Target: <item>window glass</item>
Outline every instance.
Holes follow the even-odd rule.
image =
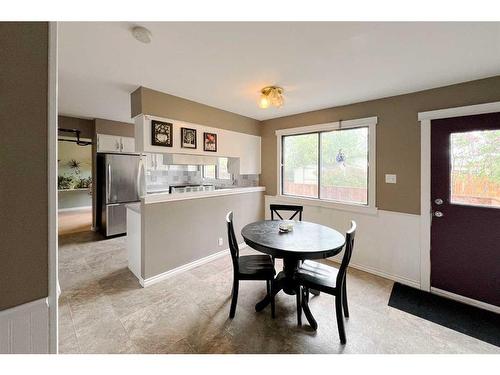
[[[283,194],[318,198],[318,133],[286,136],[283,137],[282,156],[283,163],[282,178],[282,188]]]
[[[451,183],[451,195],[450,199],[451,203],[459,204],[495,207],[500,208],[500,130],[484,130],[459,133],[454,133],[450,135]]]
[[[367,204],[368,200],[368,127],[361,128],[345,129],[321,133],[321,155],[320,198],[323,199],[360,204]]]
[[[231,175],[228,170],[228,158],[220,158],[218,159],[217,170],[217,178],[220,179],[230,180],[231,179]]]
[[[204,165],[203,168],[203,177],[206,178],[215,179],[216,177],[216,166],[214,165]]]

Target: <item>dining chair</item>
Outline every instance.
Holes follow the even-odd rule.
[[[298,221],[302,221],[302,218],[303,206],[295,205],[273,204],[270,204],[271,218],[271,220],[275,220],[274,215],[278,216],[280,220],[293,220],[297,214],[299,215],[298,220]],[[279,212],[280,211],[292,212],[291,216],[287,219],[284,219]],[[273,256],[272,259],[273,264],[275,264],[275,259]]]
[[[296,215],[298,214],[299,216],[298,221],[301,221],[302,219],[303,206],[293,205],[271,204],[270,203],[271,219],[271,220],[275,220],[274,215],[278,216],[280,220],[293,220]],[[280,211],[284,211],[293,212],[292,216],[287,219],[284,219],[279,212]]]
[[[307,304],[309,300],[309,290],[312,288],[334,296],[335,302],[336,317],[341,344],[346,344],[346,339],[343,314],[347,319],[349,316],[346,288],[346,276],[347,270],[352,254],[356,229],[356,223],[351,220],[351,227],[346,233],[346,240],[345,249],[340,268],[330,266],[320,263],[308,260],[304,261],[297,271],[295,275],[298,284],[302,286],[302,304]],[[298,310],[298,314],[301,314],[301,310]]]
[[[228,234],[228,240],[233,266],[233,279],[232,298],[229,317],[234,319],[238,297],[239,283],[240,280],[266,280],[267,293],[271,301],[271,312],[273,319],[275,316],[275,299],[272,293],[273,282],[275,274],[274,265],[269,255],[252,255],[240,256],[238,245],[234,231],[233,220],[233,212],[231,211],[226,215],[226,219]]]

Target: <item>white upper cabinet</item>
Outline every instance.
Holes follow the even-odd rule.
[[[238,170],[240,174],[261,174],[261,137],[253,135],[190,123],[151,116],[140,115],[135,118],[135,130],[136,152],[141,152],[171,154],[182,154],[199,155],[207,157],[226,157],[239,159],[238,163],[234,162],[231,168],[235,174]],[[172,124],[172,147],[168,147],[152,145],[151,139],[152,137],[151,120],[156,120]],[[196,129],[196,149],[181,147],[181,127]],[[203,142],[204,132],[213,133],[217,134],[217,152],[204,151]]]
[[[125,137],[112,135],[102,134],[97,134],[97,152],[135,152],[135,139],[132,137]]]
[[[135,139],[132,137],[121,137],[121,140],[122,152],[135,152]]]

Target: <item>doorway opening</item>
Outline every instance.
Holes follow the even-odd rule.
[[[87,231],[90,231],[92,226],[92,202],[93,198],[92,193],[92,141],[89,139],[83,139],[74,137],[60,136],[58,139],[58,234],[62,235]]]

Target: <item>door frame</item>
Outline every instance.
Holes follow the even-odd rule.
[[[431,288],[431,264],[430,253],[431,247],[430,243],[431,233],[431,120],[458,117],[490,113],[500,112],[500,102],[492,102],[488,103],[421,112],[418,112],[418,120],[420,124],[421,134],[421,203],[420,226],[420,289],[465,303],[471,305],[495,312],[500,314],[500,308],[496,306],[462,296],[436,288]]]
[[[49,334],[49,353],[54,354],[58,354],[58,298],[59,294],[58,281],[58,218],[57,214],[58,210],[57,180],[58,170],[57,158],[58,136],[58,125],[57,121],[58,111],[58,54],[57,50],[58,44],[58,26],[57,22],[49,22],[48,51],[48,98],[47,102],[48,108],[47,112],[48,118],[48,210],[48,266],[49,270],[48,281],[49,288],[48,290],[49,324],[48,328]]]

